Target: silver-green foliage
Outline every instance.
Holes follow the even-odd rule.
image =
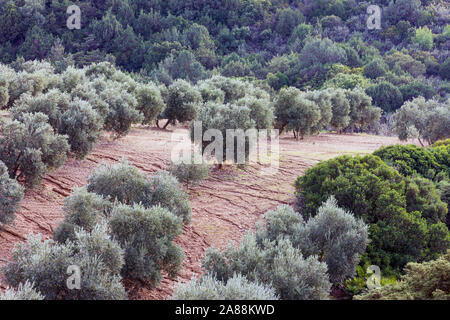
[[[173,277],[177,274],[181,265],[183,258],[183,253],[180,247],[173,243],[174,238],[181,234],[182,230],[182,224],[179,218],[166,209],[159,206],[155,206],[149,209],[136,205],[132,207],[124,205],[119,205],[113,209],[109,223],[112,235],[120,244],[125,252],[125,264],[122,269],[122,275],[127,278],[138,280],[151,286],[154,287],[159,283],[162,277],[162,271],[166,272]]]
[[[278,297],[274,288],[269,285],[261,284],[247,280],[244,276],[238,274],[229,279],[226,283],[218,280],[213,276],[209,275],[205,275],[199,279],[194,279],[185,284],[178,284],[175,288],[171,299],[178,300],[278,300]]]
[[[328,276],[326,264],[318,260],[316,256],[304,257],[299,249],[293,247],[290,241],[286,239],[275,241],[266,240],[262,243],[258,243],[254,234],[247,234],[238,248],[234,248],[231,243],[223,253],[211,247],[207,252],[203,264],[204,269],[210,274],[216,275],[217,279],[226,282],[236,273],[241,274],[251,281],[272,285],[281,299],[292,300],[307,300],[328,299],[331,286]]]
[[[169,172],[181,182],[186,184],[186,188],[193,184],[195,185],[200,183],[204,180],[208,178],[210,171],[209,165],[203,161],[200,163],[195,163],[192,156],[190,163],[179,162],[181,163],[171,163],[169,170]]]
[[[80,159],[84,158],[92,149],[94,144],[98,139],[103,125],[103,121],[101,117],[92,107],[88,102],[81,100],[77,98],[77,99],[71,102],[69,108],[62,116],[59,128],[59,133],[64,134],[68,136],[68,141],[71,147],[71,151]]]
[[[287,239],[306,256],[318,256],[320,260],[327,264],[330,280],[333,284],[338,285],[343,283],[343,281],[354,276],[356,268],[359,262],[359,258],[365,251],[368,244],[368,226],[361,220],[356,218],[350,213],[338,207],[335,199],[332,197],[319,208],[317,215],[305,222],[301,215],[288,206],[281,206],[275,211],[269,211],[266,215],[267,224],[265,228],[259,227],[257,238],[261,244],[264,240],[277,241],[280,239]]]
[[[68,241],[63,244],[57,243],[52,240],[42,240],[42,236],[38,235],[29,237],[26,242],[17,244],[12,253],[12,261],[2,269],[8,284],[15,287],[27,281],[34,282],[37,290],[43,294],[46,299],[83,300],[110,299],[114,300],[121,299],[126,299],[126,293],[118,273],[123,263],[123,251],[118,244],[107,235],[105,224],[98,224],[91,233],[78,229],[75,242]],[[80,290],[70,290],[67,285],[68,276],[67,272],[69,266],[78,266],[81,272]]]
[[[0,225],[5,224],[11,223],[15,217],[15,213],[19,207],[20,203],[23,198],[24,192],[23,187],[19,185],[17,181],[9,178],[8,171],[7,167],[0,160]]]
[[[112,201],[116,200],[124,204],[129,205],[143,203],[147,203],[150,190],[150,184],[145,174],[125,160],[122,160],[118,163],[113,165],[105,164],[100,165],[89,178],[87,188],[88,192],[93,192],[104,197],[110,197]]]
[[[188,195],[183,191],[181,189],[178,180],[167,171],[159,171],[152,176],[150,180],[150,185],[151,193],[144,204],[146,207],[159,206],[167,209],[182,220],[186,224],[190,223],[191,219],[191,209]]]
[[[395,129],[398,135],[401,140],[406,140],[410,138],[417,138],[422,142],[424,139],[427,143],[432,144],[439,140],[443,140],[450,137],[450,100],[448,99],[443,102],[439,102],[436,100],[430,100],[426,101],[422,96],[411,101],[406,102],[395,114]]]
[[[88,192],[86,188],[80,188],[67,197],[64,202],[63,210],[65,214],[65,218],[54,231],[54,239],[60,243],[64,243],[67,239],[75,241],[77,228],[82,228],[87,231],[93,230],[96,224],[103,218],[108,216],[112,209],[114,204],[97,194]]]
[[[67,141],[67,136],[55,134],[53,129],[48,123],[48,117],[41,113],[29,114],[31,113],[22,113],[18,119],[5,124],[0,130],[0,160],[4,162],[8,169],[10,177],[16,177],[23,180],[29,185],[33,185],[39,182],[45,173],[51,169],[57,168],[64,164],[70,147]]]
[[[8,287],[3,294],[0,294],[0,300],[17,300],[21,301],[30,300],[44,300],[44,296],[37,291],[35,289],[33,284],[28,281],[27,281],[23,284],[21,283],[16,290],[13,288]]]

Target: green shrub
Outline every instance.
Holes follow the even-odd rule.
[[[202,158],[202,163],[198,164],[194,163],[194,157],[191,157],[191,161],[188,163],[181,162],[179,163],[172,163],[168,171],[182,183],[185,183],[187,188],[189,188],[190,183],[195,185],[200,183],[204,180],[208,178],[210,171],[209,165],[205,163]]]
[[[22,186],[15,180],[9,178],[8,171],[7,167],[0,160],[0,226],[3,224],[8,224],[15,220],[15,213],[18,209],[22,200],[24,195],[24,191]]]
[[[142,203],[147,203],[150,191],[150,184],[145,174],[136,167],[132,165],[126,160],[122,160],[117,164],[112,165],[104,164],[100,165],[88,179],[87,192],[93,192],[104,197],[109,197],[112,201],[116,200],[124,204],[130,205]]]
[[[100,220],[103,217],[107,217],[113,208],[113,204],[102,197],[94,193],[89,193],[84,187],[75,191],[64,200],[63,210],[65,214],[65,218],[54,231],[54,240],[60,243],[65,243],[67,239],[75,241],[77,228],[82,228],[87,231],[91,231]]]
[[[193,87],[187,82],[183,80],[178,80],[168,87],[167,100],[167,105],[166,109],[162,115],[169,120],[165,126],[166,127],[172,121],[176,120],[180,122],[187,122],[196,119],[197,115],[197,109],[202,100],[201,94]]]
[[[358,217],[362,217],[365,222],[369,224],[371,239],[367,253],[363,256],[362,260],[381,267],[386,274],[397,274],[407,262],[434,257],[450,246],[450,235],[442,220],[435,222],[432,217],[428,222],[425,217],[428,213],[441,212],[438,216],[442,219],[441,204],[432,203],[437,199],[434,187],[419,188],[417,196],[407,200],[407,189],[414,195],[414,185],[401,176],[397,171],[387,165],[377,156],[370,155],[363,157],[357,157],[343,156],[323,162],[308,170],[304,176],[298,178],[296,182],[297,191],[306,201],[305,215],[314,215],[322,202],[332,195],[336,197],[339,206],[351,211]],[[423,212],[416,211],[408,212],[406,208],[423,210]]]
[[[275,290],[270,286],[256,283],[248,281],[244,276],[236,275],[229,279],[225,284],[212,276],[206,275],[197,280],[195,279],[185,284],[178,284],[175,288],[172,297],[173,300],[278,300]]]
[[[366,93],[372,98],[374,105],[382,109],[386,112],[391,112],[395,111],[401,107],[404,101],[401,91],[395,86],[388,82],[385,81],[371,86],[366,89]]]
[[[443,168],[437,161],[433,153],[427,149],[419,147],[415,145],[390,145],[392,146],[383,147],[374,152],[374,155],[379,157],[386,163],[391,166],[404,176],[412,176],[418,174],[425,177],[433,179]]]
[[[105,129],[113,131],[117,137],[125,135],[130,131],[132,124],[142,122],[144,116],[136,109],[137,103],[136,97],[124,90],[123,86],[117,85],[109,87],[101,93],[101,98],[110,106],[105,121]]]
[[[48,122],[57,132],[61,121],[62,114],[70,108],[70,97],[67,93],[63,93],[55,88],[46,93],[37,96],[33,96],[29,94],[24,94],[14,103],[14,107],[10,109],[13,119],[19,119],[22,113],[42,113],[48,116]]]
[[[362,295],[356,296],[355,299],[360,300],[450,300],[450,291],[449,287],[450,279],[450,251],[448,253],[432,261],[420,263],[409,263],[405,268],[405,274],[397,284],[384,286],[381,288],[371,290],[367,293]]]
[[[447,58],[443,64],[442,62],[440,69],[439,74],[442,79],[446,80],[450,80],[450,58]]]
[[[147,200],[144,204],[147,207],[156,206],[158,205],[167,209],[182,220],[186,224],[190,223],[191,219],[191,210],[188,195],[180,189],[179,183],[177,179],[166,171],[159,171],[152,176],[150,180],[150,188],[151,192]]]
[[[335,285],[343,284],[344,281],[354,276],[356,268],[359,262],[359,257],[365,252],[368,242],[368,228],[362,220],[355,219],[352,214],[338,207],[335,199],[332,197],[320,207],[316,216],[305,222],[300,214],[295,212],[291,207],[285,206],[281,206],[275,211],[269,211],[266,215],[267,224],[264,230],[260,230],[257,234],[257,239],[261,243],[266,239],[273,241],[281,239],[288,239],[294,247],[299,249],[305,257],[312,256],[317,256],[319,259],[327,264],[330,281]]]
[[[175,277],[181,266],[183,255],[182,251],[178,246],[173,243],[174,238],[180,235],[182,231],[182,224],[180,219],[166,209],[159,206],[156,206],[149,209],[136,205],[132,207],[125,205],[118,205],[113,210],[109,223],[111,230],[111,235],[118,241],[125,252],[125,264],[122,269],[122,275],[127,278],[141,281],[155,288],[162,278],[162,271],[167,272],[170,277]]]
[[[270,283],[282,300],[323,300],[329,298],[331,286],[327,273],[327,265],[323,262],[319,262],[318,258],[314,256],[304,258],[300,250],[293,247],[289,240],[281,239],[276,242],[264,241],[262,245],[258,245],[255,235],[248,234],[241,243],[239,247],[235,248],[230,244],[223,253],[211,247],[207,252],[202,267],[210,274],[216,275],[218,280],[227,282],[236,274],[241,274],[251,281],[270,285]]]
[[[448,129],[450,126],[450,105],[449,101],[441,103],[436,100],[430,100],[426,101],[422,96],[411,101],[405,103],[396,113],[395,129],[398,135],[401,140],[406,140],[410,138],[418,138],[423,147],[423,139],[429,144],[432,144],[437,141],[448,138],[450,134]]]
[[[102,118],[92,107],[88,102],[78,99],[76,99],[70,103],[69,109],[62,116],[59,128],[59,133],[64,134],[68,136],[68,141],[71,147],[71,151],[80,159],[84,158],[92,149],[94,143],[98,140],[103,124]]]
[[[377,78],[385,75],[389,67],[385,64],[383,60],[379,59],[371,62],[367,64],[364,68],[364,75],[369,78],[371,79],[375,79]]]
[[[20,283],[16,291],[12,288],[8,287],[3,294],[0,294],[0,300],[17,300],[21,301],[28,300],[44,300],[44,296],[38,292],[34,289],[34,285],[32,284],[28,281],[27,280],[24,284]]]
[[[135,94],[137,101],[137,110],[140,111],[143,116],[143,124],[147,125],[156,120],[159,115],[164,111],[165,105],[159,89],[155,84],[151,83],[144,85],[139,85],[136,90]]]
[[[3,269],[7,283],[15,288],[26,281],[34,281],[37,290],[50,300],[58,299],[69,300],[93,300],[97,299],[106,300],[126,299],[125,290],[121,283],[121,279],[117,272],[123,263],[123,252],[116,242],[112,241],[106,233],[105,225],[99,225],[90,233],[80,230],[77,234],[77,242],[67,242],[63,244],[56,243],[52,240],[42,241],[41,236],[30,236],[26,243],[17,244],[12,253],[12,261]],[[67,288],[66,282],[68,278],[67,272],[68,266],[79,266],[81,273],[80,290],[71,290]]]
[[[8,169],[10,177],[25,181],[28,185],[32,186],[38,183],[48,170],[60,167],[65,163],[69,149],[70,148],[66,136],[55,134],[53,128],[47,123],[48,117],[41,113],[32,114],[28,113],[23,113],[18,120],[11,121],[2,126],[0,134],[0,160],[4,162]]]

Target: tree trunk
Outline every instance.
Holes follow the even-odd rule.
[[[160,128],[159,119],[156,119],[156,125],[159,129]]]
[[[166,129],[172,120],[170,118],[164,126],[163,129]]]

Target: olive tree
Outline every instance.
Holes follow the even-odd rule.
[[[187,82],[183,80],[178,80],[168,87],[167,98],[167,106],[163,114],[164,118],[168,119],[167,123],[164,126],[164,130],[172,121],[186,122],[194,120],[197,116],[198,106],[202,101],[201,95],[196,88],[192,86]]]
[[[193,155],[189,163],[182,162],[176,163],[171,163],[169,168],[169,172],[181,182],[186,184],[186,187],[189,188],[189,185],[202,183],[201,182],[209,177],[210,170],[209,165],[203,161],[200,163],[195,163]]]
[[[276,241],[282,239],[289,239],[293,246],[301,251],[305,257],[312,256],[317,256],[319,259],[327,264],[330,281],[335,285],[343,284],[344,281],[354,276],[360,257],[365,251],[368,244],[368,227],[361,219],[357,219],[350,213],[338,207],[334,197],[330,197],[318,210],[317,215],[305,222],[301,214],[295,212],[290,206],[281,206],[275,211],[269,211],[266,215],[266,219],[267,223],[265,227],[258,226],[259,230],[257,234],[258,241],[262,244],[265,240]]]
[[[144,85],[142,84],[137,87],[135,92],[135,96],[137,100],[137,105],[136,109],[142,113],[143,117],[143,124],[147,125],[156,120],[159,115],[164,111],[165,105],[164,101],[161,95],[159,88],[153,83],[151,83]]]
[[[179,283],[175,288],[172,297],[173,300],[279,300],[275,290],[271,286],[248,281],[243,275],[236,274],[225,283],[216,279],[210,275],[206,275],[198,279],[194,279],[187,283],[183,284]]]
[[[71,147],[71,151],[80,159],[84,158],[92,149],[94,143],[98,140],[103,124],[102,118],[92,107],[88,102],[81,100],[77,98],[70,103],[69,109],[62,115],[58,133],[68,135],[68,141]]]
[[[366,94],[361,88],[357,88],[352,90],[347,90],[345,93],[350,106],[350,120],[349,127],[353,133],[356,129],[362,130],[366,130],[374,127],[381,117],[382,109],[377,107],[372,106],[372,101],[371,97]]]
[[[4,162],[8,169],[10,177],[25,181],[28,185],[32,186],[39,182],[48,170],[57,168],[65,163],[70,146],[67,141],[67,137],[63,135],[55,134],[53,129],[48,123],[48,117],[41,113],[29,114],[31,113],[23,113],[18,120],[11,121],[7,123],[2,127],[0,137],[0,160]]]
[[[445,139],[450,137],[450,133],[448,129],[450,126],[450,103],[448,99],[444,102],[439,102],[435,100],[430,100],[426,101],[424,97],[420,97],[406,103],[395,113],[395,129],[398,135],[401,140],[406,140],[410,138],[418,138],[421,144],[424,145],[423,139],[429,144],[432,144],[437,141]]]
[[[169,276],[174,277],[180,269],[183,258],[183,251],[173,242],[174,238],[180,235],[182,231],[182,226],[181,219],[176,216],[166,209],[159,206],[155,206],[148,209],[138,205],[134,205],[133,207],[121,204],[114,208],[109,221],[113,238],[117,240],[125,252],[125,263],[121,271],[122,275],[126,278],[138,280],[153,287],[159,283],[162,277],[162,271],[167,272]]]
[[[113,165],[105,164],[98,166],[92,175],[88,179],[87,191],[95,193],[103,197],[109,198],[113,201],[118,201],[124,204],[130,205],[142,203],[147,203],[150,191],[150,184],[145,174],[126,160],[122,159],[119,163]]]
[[[68,300],[92,300],[96,299],[111,300],[126,299],[126,293],[121,281],[119,272],[123,264],[123,251],[118,244],[107,235],[105,224],[100,224],[91,232],[80,230],[76,232],[76,242],[69,241],[63,244],[48,240],[43,241],[41,235],[29,236],[26,242],[17,244],[12,253],[12,261],[3,268],[6,281],[11,286],[16,287],[27,281],[34,282],[37,290],[49,300],[59,299]],[[69,290],[66,283],[68,277],[67,271],[70,266],[78,266],[81,273],[79,290]]]
[[[117,137],[123,136],[130,131],[132,124],[142,122],[144,116],[136,109],[137,103],[136,98],[131,94],[125,90],[123,86],[116,84],[111,85],[101,93],[101,98],[110,106],[105,121],[105,129],[113,131]]]
[[[9,178],[8,172],[8,168],[0,160],[0,225],[11,223],[15,217],[15,213],[19,207],[20,203],[23,198],[24,192],[23,187],[19,185],[17,181]]]
[[[39,112],[47,115],[49,124],[54,128],[56,133],[61,123],[62,114],[70,109],[70,96],[66,93],[61,92],[57,89],[52,89],[46,93],[35,96],[28,94],[23,94],[14,104],[10,111],[14,119],[19,119],[22,113],[37,113]]]
[[[293,247],[290,241],[282,238],[278,241],[265,241],[259,245],[254,234],[247,234],[239,246],[235,248],[231,243],[223,252],[213,248],[208,249],[202,266],[208,274],[216,275],[217,279],[226,283],[236,274],[241,274],[251,281],[270,285],[274,288],[281,299],[290,300],[325,300],[329,298],[331,284],[328,277],[326,264],[320,261],[314,256],[305,258],[299,249]]]

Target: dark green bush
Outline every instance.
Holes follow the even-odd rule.
[[[397,170],[401,174],[405,176],[412,176],[416,174],[422,175],[422,176],[433,179],[444,168],[439,164],[434,155],[430,150],[413,145],[390,145],[392,146],[382,147],[373,154],[379,157],[385,162]]]
[[[171,163],[169,170],[170,173],[175,177],[182,183],[185,183],[187,188],[193,184],[195,185],[200,183],[204,180],[208,178],[210,171],[209,165],[205,163],[202,158],[202,162],[198,164],[194,161],[194,157],[191,157],[191,161],[185,164],[182,160],[180,163]]]
[[[433,203],[437,200],[434,186],[415,189],[415,185],[401,176],[397,171],[386,164],[377,156],[370,155],[363,157],[355,157],[343,156],[323,162],[308,170],[304,176],[298,178],[296,182],[297,191],[305,200],[306,204],[305,215],[313,215],[322,202],[332,195],[336,197],[339,206],[352,211],[358,217],[362,217],[365,222],[369,224],[371,239],[367,252],[363,257],[363,262],[369,261],[373,264],[380,266],[387,275],[391,272],[397,274],[406,263],[412,261],[418,261],[425,258],[433,258],[438,254],[444,252],[450,245],[450,236],[442,218],[442,203]],[[416,195],[407,201],[407,190]],[[412,210],[423,210],[407,212],[408,207]],[[434,220],[438,216],[438,221]]]

